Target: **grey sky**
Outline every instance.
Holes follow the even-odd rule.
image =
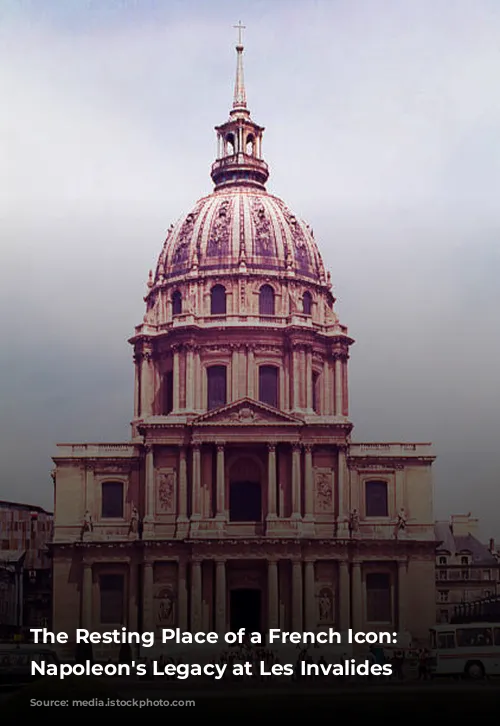
[[[0,395],[1,496],[51,506],[50,456],[57,440],[118,440],[129,435],[133,391],[131,350],[126,341],[142,316],[147,270],[154,266],[168,226],[211,189],[209,169],[215,153],[213,126],[225,120],[230,107],[235,61],[233,25],[241,18],[246,27],[245,71],[249,104],[255,120],[266,126],[264,153],[272,169],[269,187],[312,225],[335,286],[338,310],[357,342],[352,351],[349,381],[356,440],[434,440],[439,457],[436,467],[436,515],[471,511],[482,519],[484,534],[500,536],[497,452],[500,430],[499,254],[500,110],[500,6],[497,1],[339,2],[122,2],[4,2],[0,5],[0,145],[1,306]]]

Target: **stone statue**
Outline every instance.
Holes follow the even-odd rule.
[[[94,531],[93,530],[93,524],[92,517],[89,510],[86,510],[84,515],[82,527],[81,532],[82,538],[84,534]]]
[[[359,531],[359,522],[360,518],[357,509],[353,509],[350,514],[348,522],[349,530],[351,534]]]
[[[398,512],[397,521],[395,528],[395,537],[397,538],[400,532],[404,531],[406,529],[407,521],[407,515],[403,506]]]
[[[139,514],[137,509],[135,505],[133,505],[132,509],[130,522],[129,527],[129,534],[138,534],[139,518]]]
[[[319,601],[319,618],[321,622],[332,622],[333,618],[333,600],[330,591],[327,589],[325,589],[320,592]]]
[[[167,624],[172,622],[173,610],[173,599],[170,594],[166,594],[162,599],[159,606],[158,615],[158,622],[161,624]]]

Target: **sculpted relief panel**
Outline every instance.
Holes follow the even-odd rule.
[[[330,468],[315,468],[314,473],[315,510],[316,514],[329,514],[334,512],[333,507],[334,503],[333,498],[333,470]]]
[[[156,512],[159,514],[175,514],[176,471],[173,469],[163,469],[165,470],[158,471],[156,477]]]

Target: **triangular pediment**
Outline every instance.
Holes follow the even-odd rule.
[[[254,425],[258,426],[268,424],[302,425],[304,423],[300,419],[288,414],[282,412],[266,404],[261,403],[248,398],[244,398],[210,411],[197,417],[193,422],[194,425],[201,424]]]

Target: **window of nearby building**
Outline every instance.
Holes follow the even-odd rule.
[[[445,570],[442,570],[438,571],[438,578],[441,580],[447,580],[448,576],[448,572]]]
[[[172,296],[172,315],[180,315],[182,312],[182,296],[179,291],[175,291]]]
[[[164,392],[164,413],[169,414],[173,409],[173,371],[168,371],[165,376],[164,383],[165,387]]]
[[[123,518],[124,511],[123,492],[124,487],[122,482],[116,481],[102,482],[102,503],[101,514],[102,518]]]
[[[122,624],[124,619],[124,577],[120,574],[108,574],[100,576],[100,619],[102,624]]]
[[[445,556],[440,556],[439,559],[439,565],[446,565],[447,563],[447,557]]]
[[[260,401],[276,408],[278,408],[279,393],[279,370],[276,366],[266,365],[259,366],[259,399]]]
[[[260,288],[259,297],[259,315],[275,315],[275,294],[273,288],[269,285],[264,285]]]
[[[438,595],[440,603],[441,602],[448,602],[449,600],[449,591],[447,590],[441,590],[443,591],[439,591]]]
[[[215,285],[211,291],[211,315],[226,315],[226,291],[223,285]]]
[[[469,571],[467,570],[462,570],[461,575],[462,579],[465,580],[469,581]]]
[[[449,621],[449,614],[447,609],[441,609],[439,612],[439,618],[441,623],[448,623]]]
[[[307,290],[303,295],[303,313],[306,315],[311,315],[312,313],[312,295]]]
[[[463,565],[467,565],[469,564],[469,560],[468,556],[462,556],[461,559],[461,564]]]
[[[366,585],[367,621],[371,623],[388,623],[392,622],[391,583],[390,575],[386,573],[367,573],[366,578]]]
[[[207,408],[210,410],[225,405],[227,402],[227,370],[226,366],[220,365],[217,365],[207,368]]]
[[[490,580],[491,578],[491,571],[489,570],[483,570],[483,579],[486,580]]]
[[[376,481],[372,480],[365,483],[365,495],[366,517],[388,517],[388,487],[386,481]]]

